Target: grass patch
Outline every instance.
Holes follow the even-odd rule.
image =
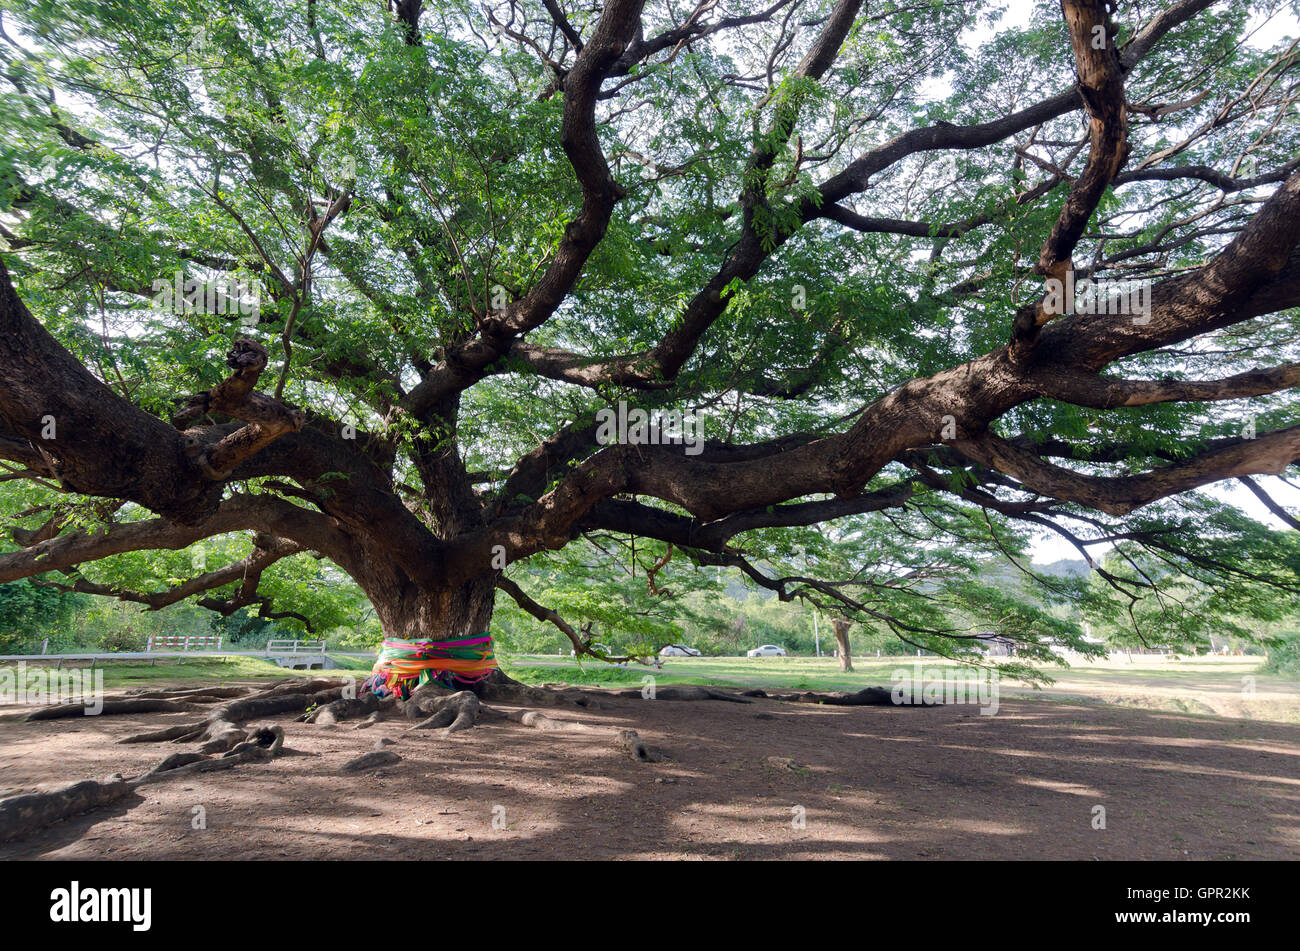
[[[575,665],[567,666],[517,662],[507,666],[507,673],[513,678],[523,683],[534,685],[546,683],[561,683],[590,686],[601,685],[639,685],[647,674],[655,674],[654,668],[625,668],[602,664],[588,664],[581,667]]]
[[[250,680],[273,679],[291,676],[309,677],[368,673],[374,663],[369,659],[329,655],[339,666],[334,670],[294,670],[280,667],[272,661],[261,658],[237,656],[176,661],[171,658],[162,658],[155,664],[145,661],[97,662],[93,670],[103,672],[104,688],[148,686],[155,683],[174,683],[178,681],[199,681],[218,684]],[[28,677],[36,670],[53,670],[55,665],[36,662],[26,662]],[[79,661],[74,663],[64,662],[63,669],[89,670],[89,661]],[[14,666],[0,664],[0,668]]]
[[[890,675],[901,663],[899,659],[873,659],[850,674],[839,672],[837,659],[827,658],[668,658],[663,669],[630,664],[626,667],[615,667],[590,661],[580,668],[572,659],[518,655],[506,667],[510,676],[527,683],[559,682],[577,685],[640,684],[645,676],[652,675],[659,684],[710,685],[742,689],[815,690],[859,690],[867,686],[887,686],[891,684]]]
[[[335,663],[338,671],[363,671],[369,673],[374,665],[374,658],[362,658],[326,653]]]
[[[1300,722],[1300,701],[1292,679],[1263,671],[1261,657],[1184,657],[1176,660],[1134,655],[1133,660],[1078,662],[1069,668],[1044,665],[1045,671],[1058,682],[1039,688],[1005,678],[1000,685],[1000,698],[1097,702],[1192,716],[1222,716],[1290,723]],[[505,666],[511,677],[531,684],[566,683],[581,686],[622,686],[641,683],[645,676],[652,675],[658,685],[683,684],[714,686],[737,691],[756,688],[776,692],[803,691],[856,691],[872,685],[892,689],[895,670],[908,670],[919,660],[927,671],[952,664],[932,657],[855,657],[853,673],[841,673],[834,658],[791,657],[777,658],[710,657],[666,659],[663,670],[633,664],[623,669],[589,662],[580,668],[570,657],[516,655]],[[1244,678],[1251,678],[1258,688],[1256,697],[1243,698]]]

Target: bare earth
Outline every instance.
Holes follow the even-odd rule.
[[[658,764],[637,763],[602,737],[545,734],[516,724],[487,724],[447,738],[435,730],[402,734],[408,724],[395,720],[364,729],[307,726],[286,721],[286,744],[301,755],[148,785],[124,801],[0,847],[0,859],[49,858],[235,859],[462,858],[527,859],[685,858],[1300,859],[1300,726],[1149,711],[1078,702],[1004,699],[997,716],[980,716],[977,708],[842,708],[776,703],[678,702],[609,698],[599,710],[547,710],[547,715],[635,729],[671,758]],[[0,721],[0,795],[46,783],[141,772],[177,745],[117,745],[120,736],[191,719],[190,714],[90,718],[32,723]],[[376,772],[343,778],[338,769],[387,735],[404,761]],[[1096,805],[1105,807],[1105,830],[1093,829]],[[202,807],[207,829],[194,829],[196,805]]]

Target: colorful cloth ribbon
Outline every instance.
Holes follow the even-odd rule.
[[[416,687],[435,682],[452,689],[484,679],[497,667],[490,633],[476,637],[442,640],[418,640],[384,639],[371,675],[362,686],[362,694],[368,690],[381,697],[396,695],[405,700]]]

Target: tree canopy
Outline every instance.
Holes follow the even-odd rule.
[[[1300,522],[1268,493],[1299,461],[1300,141],[1297,37],[1267,29],[1295,6],[1277,0],[1036,3],[1027,26],[999,29],[997,4],[954,0],[786,0],[463,2],[459,0],[2,0],[0,12],[0,497],[8,526],[0,583],[18,579],[160,607],[183,601],[306,624],[338,624],[351,603],[327,584],[348,575],[369,598],[386,633],[401,636],[487,631],[498,590],[584,647],[614,627],[649,643],[671,636],[661,605],[721,585],[722,569],[927,649],[963,655],[980,631],[999,630],[1043,658],[1051,641],[1081,647],[1087,618],[1172,644],[1203,639],[1209,618],[1276,621],[1300,592]],[[1042,531],[1064,539],[1097,569],[1089,578],[1036,575],[1026,551]],[[1227,479],[1246,485],[1290,528],[1274,531],[1204,489]]]

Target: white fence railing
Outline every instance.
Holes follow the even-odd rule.
[[[213,635],[180,635],[170,636],[156,635],[148,638],[146,651],[152,653],[159,649],[164,649],[185,651],[194,650],[220,650],[223,643],[223,636]]]
[[[267,642],[266,652],[276,654],[324,654],[326,644],[325,640],[313,641],[308,641],[289,639],[273,639]]]

